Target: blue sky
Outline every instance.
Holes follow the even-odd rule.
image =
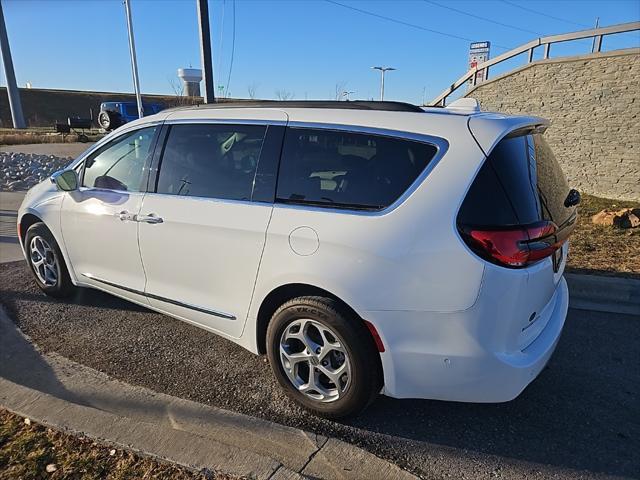
[[[602,25],[640,20],[640,0],[507,0],[459,0],[369,1],[335,0],[347,7],[323,0],[209,0],[216,85],[228,85],[229,95],[236,97],[248,97],[248,85],[254,85],[258,98],[274,98],[276,89],[284,89],[299,99],[333,99],[338,82],[354,93],[351,98],[379,98],[379,76],[369,68],[373,65],[390,65],[399,69],[387,75],[385,99],[420,103],[426,88],[426,100],[432,98],[466,71],[469,41],[492,41],[492,57],[539,36],[583,29],[593,25],[598,16]],[[51,88],[131,92],[132,86],[124,8],[121,0],[2,0],[18,83],[23,87],[28,80],[36,88]],[[195,0],[131,0],[141,85],[143,93],[171,93],[178,67],[199,67],[200,60]],[[636,33],[604,39],[603,49],[640,46],[640,36]],[[553,49],[552,56],[590,51],[590,40]],[[230,81],[228,82],[233,43],[234,3],[235,7],[235,46]],[[471,15],[487,18],[504,25],[489,22]],[[405,24],[385,20],[379,16],[391,18]],[[5,84],[3,71],[0,80]]]

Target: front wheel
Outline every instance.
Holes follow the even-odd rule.
[[[315,414],[329,418],[339,418],[357,414],[366,408],[376,397],[382,387],[382,379],[379,355],[368,331],[359,318],[356,318],[335,300],[323,297],[299,297],[287,302],[276,311],[269,324],[267,332],[268,357],[273,371],[278,381],[290,397]]]
[[[25,249],[29,265],[39,288],[48,295],[59,298],[66,297],[72,294],[75,288],[71,281],[63,256],[55,239],[44,223],[39,222],[32,225],[27,231],[25,237]]]

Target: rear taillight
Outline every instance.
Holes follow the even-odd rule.
[[[468,246],[482,257],[494,263],[501,265],[515,268],[524,267],[550,256],[563,245],[566,238],[559,239],[557,235],[557,226],[551,221],[542,221],[530,225],[511,227],[504,227],[493,229],[469,227],[461,229],[462,236]]]

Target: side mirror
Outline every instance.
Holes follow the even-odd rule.
[[[79,181],[77,173],[73,170],[63,170],[55,173],[51,176],[51,180],[60,190],[65,191],[73,191],[78,189],[79,185]]]

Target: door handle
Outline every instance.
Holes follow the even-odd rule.
[[[124,210],[123,211],[113,214],[117,217],[122,221],[133,221],[135,216],[131,214],[128,211]]]
[[[158,224],[163,223],[163,219],[155,214],[156,213],[151,213],[147,215],[138,215],[136,219],[137,219],[138,222],[142,222],[152,224]]]

